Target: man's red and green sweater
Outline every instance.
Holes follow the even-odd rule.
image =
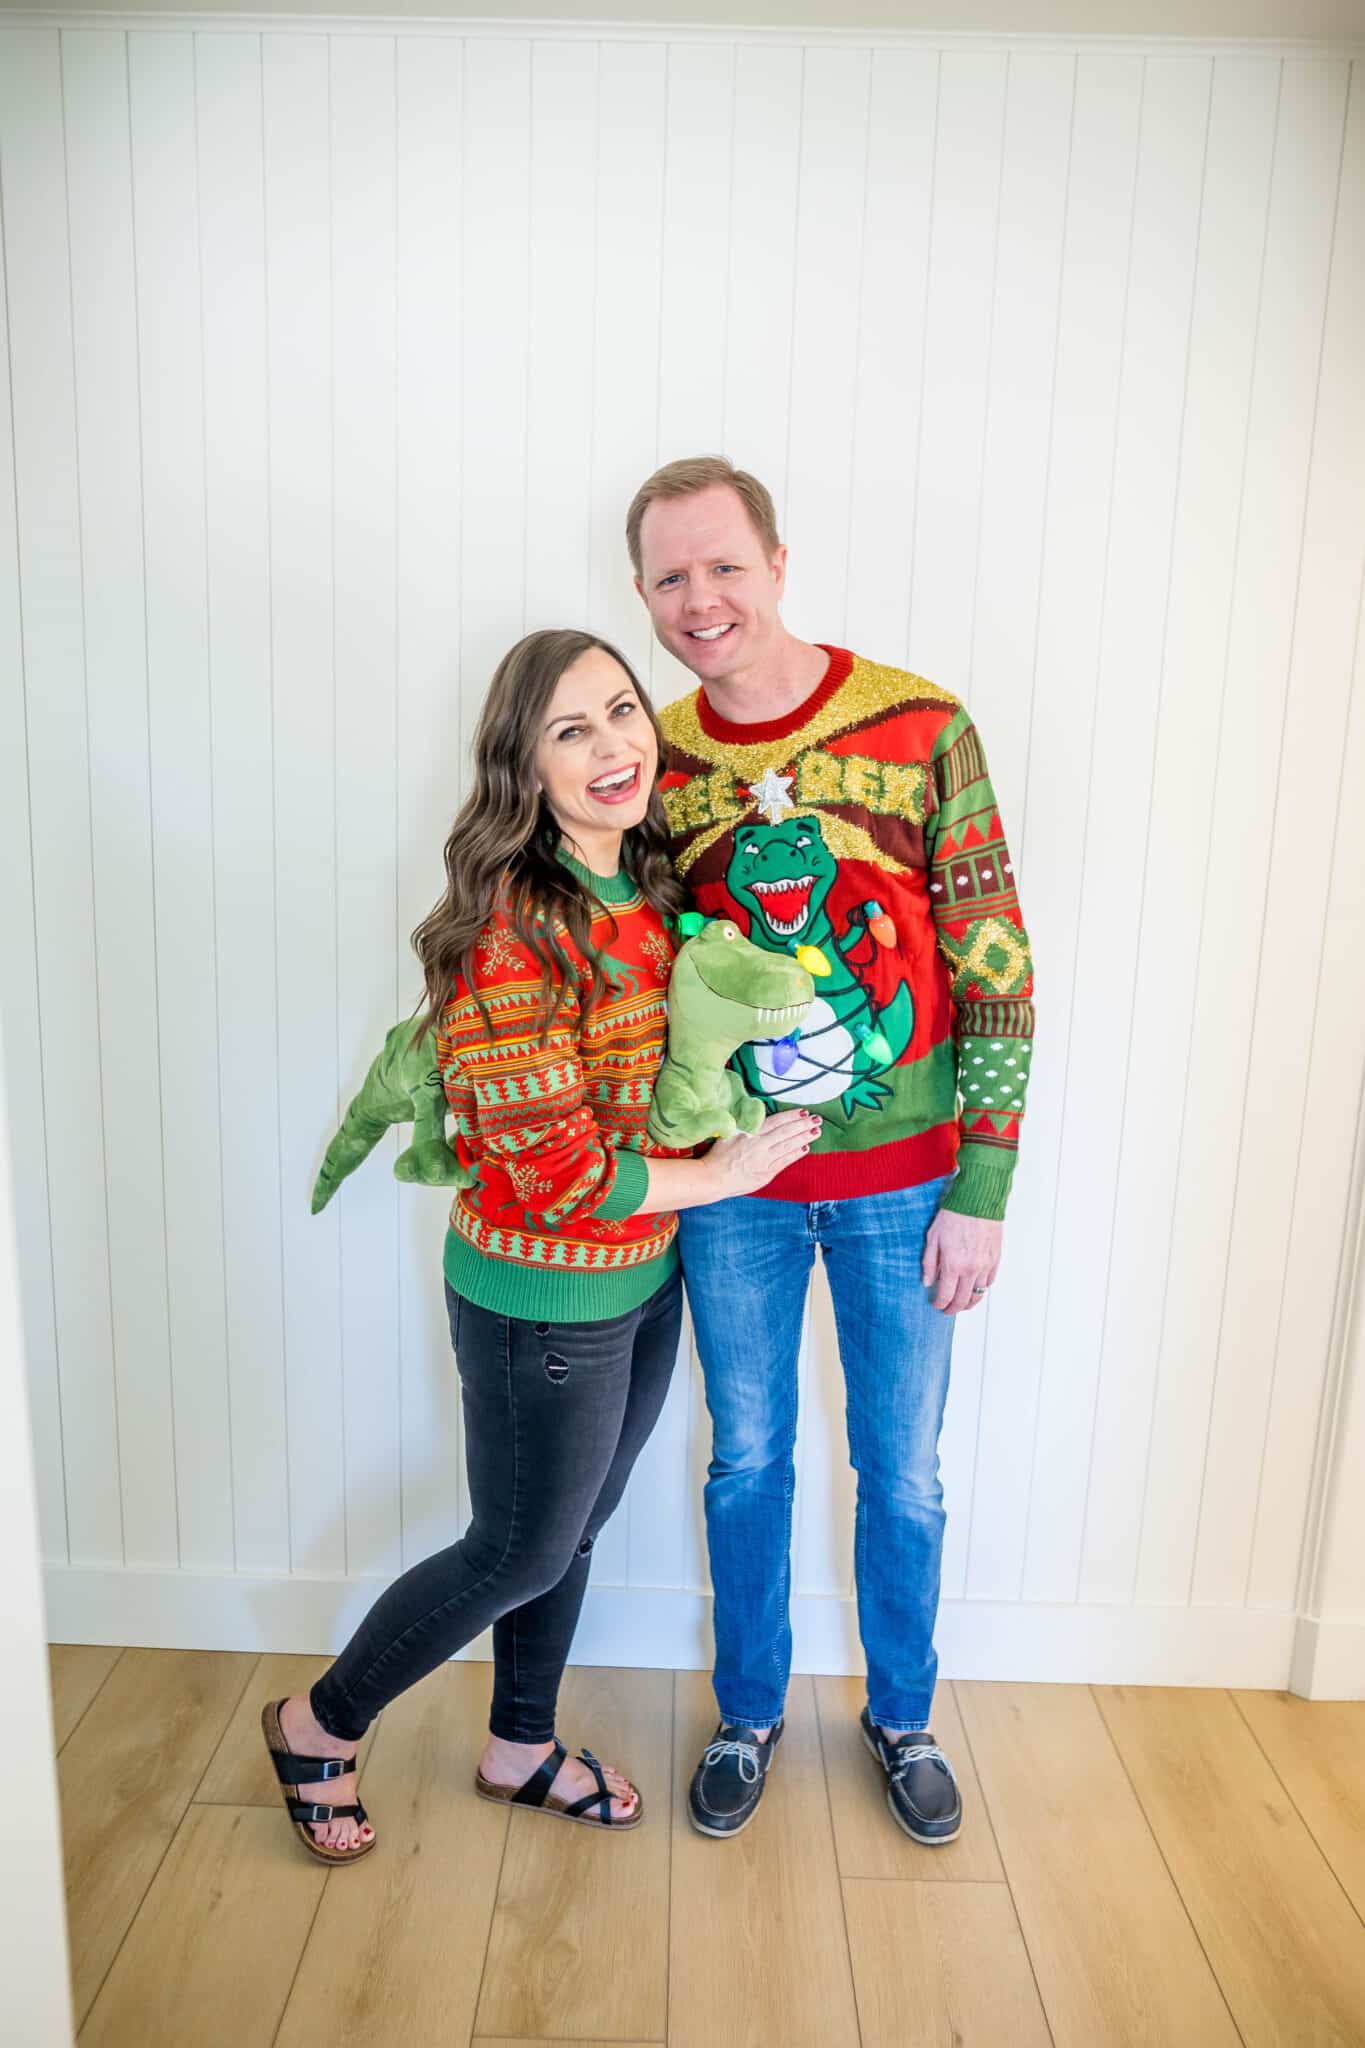
[[[718,716],[700,689],[660,714],[669,748],[663,787],[675,863],[702,911],[731,917],[763,948],[799,953],[815,975],[816,1004],[797,1040],[744,1049],[737,1055],[746,1085],[775,1108],[802,1104],[819,1110],[825,1131],[813,1149],[761,1192],[771,1198],[810,1201],[893,1190],[959,1170],[946,1199],[948,1209],[997,1220],[1005,1214],[1025,1102],[1033,1026],[1032,965],[1001,822],[977,731],[956,698],[918,677],[829,647],[827,673],[812,694],[788,716],[760,723],[733,724]]]
[[[473,981],[491,1019],[491,1031],[465,978],[458,977],[437,1026],[438,1061],[454,1119],[454,1143],[462,1164],[477,1169],[477,1178],[453,1203],[444,1261],[446,1277],[458,1293],[493,1312],[535,1320],[587,1321],[619,1316],[648,1298],[674,1269],[677,1220],[673,1212],[638,1214],[649,1180],[644,1157],[664,1152],[646,1137],[645,1125],[666,1039],[665,995],[674,952],[662,922],[625,871],[608,879],[564,860],[600,906],[590,930],[596,968],[579,954],[565,929],[557,933],[574,969],[564,1002],[547,1036],[540,1034],[542,969],[502,911],[494,915],[477,942]],[[584,999],[594,974],[607,982],[591,1013],[584,1017]]]

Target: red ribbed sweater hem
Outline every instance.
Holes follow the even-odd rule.
[[[810,1153],[756,1192],[763,1198],[802,1202],[846,1199],[908,1188],[953,1173],[957,1163],[959,1132],[956,1122],[946,1122],[896,1142],[865,1150]]]

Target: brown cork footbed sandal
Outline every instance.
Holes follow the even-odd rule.
[[[286,1700],[268,1702],[262,1710],[261,1727],[275,1772],[282,1789],[282,1798],[299,1838],[311,1856],[330,1865],[354,1863],[376,1846],[377,1836],[350,1849],[333,1849],[318,1841],[307,1822],[320,1823],[353,1816],[360,1824],[369,1819],[361,1803],[333,1806],[305,1802],[291,1795],[292,1786],[338,1778],[356,1769],[356,1758],[312,1758],[290,1753],[285,1743],[278,1714]]]
[[[552,1752],[520,1788],[493,1785],[477,1772],[474,1785],[479,1797],[600,1828],[626,1831],[638,1826],[644,1817],[644,1803],[637,1787],[627,1781],[636,1798],[635,1811],[625,1818],[616,1818],[611,1811],[612,1794],[601,1766],[595,1756],[585,1748],[577,1758],[588,1766],[596,1780],[597,1790],[571,1803],[551,1794],[550,1789],[567,1755],[565,1745],[556,1738]],[[590,1811],[596,1806],[600,1813]]]

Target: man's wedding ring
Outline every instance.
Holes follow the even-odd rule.
[[[981,1295],[987,1292],[988,1290],[986,1285],[973,1285],[971,1292],[975,1295]]]

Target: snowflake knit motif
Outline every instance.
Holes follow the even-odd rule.
[[[520,957],[520,950],[514,933],[499,927],[494,927],[485,931],[475,944],[483,969],[489,972],[515,965]]]
[[[666,935],[660,932],[651,932],[641,942],[641,951],[666,982],[670,978],[675,957],[674,950]]]

